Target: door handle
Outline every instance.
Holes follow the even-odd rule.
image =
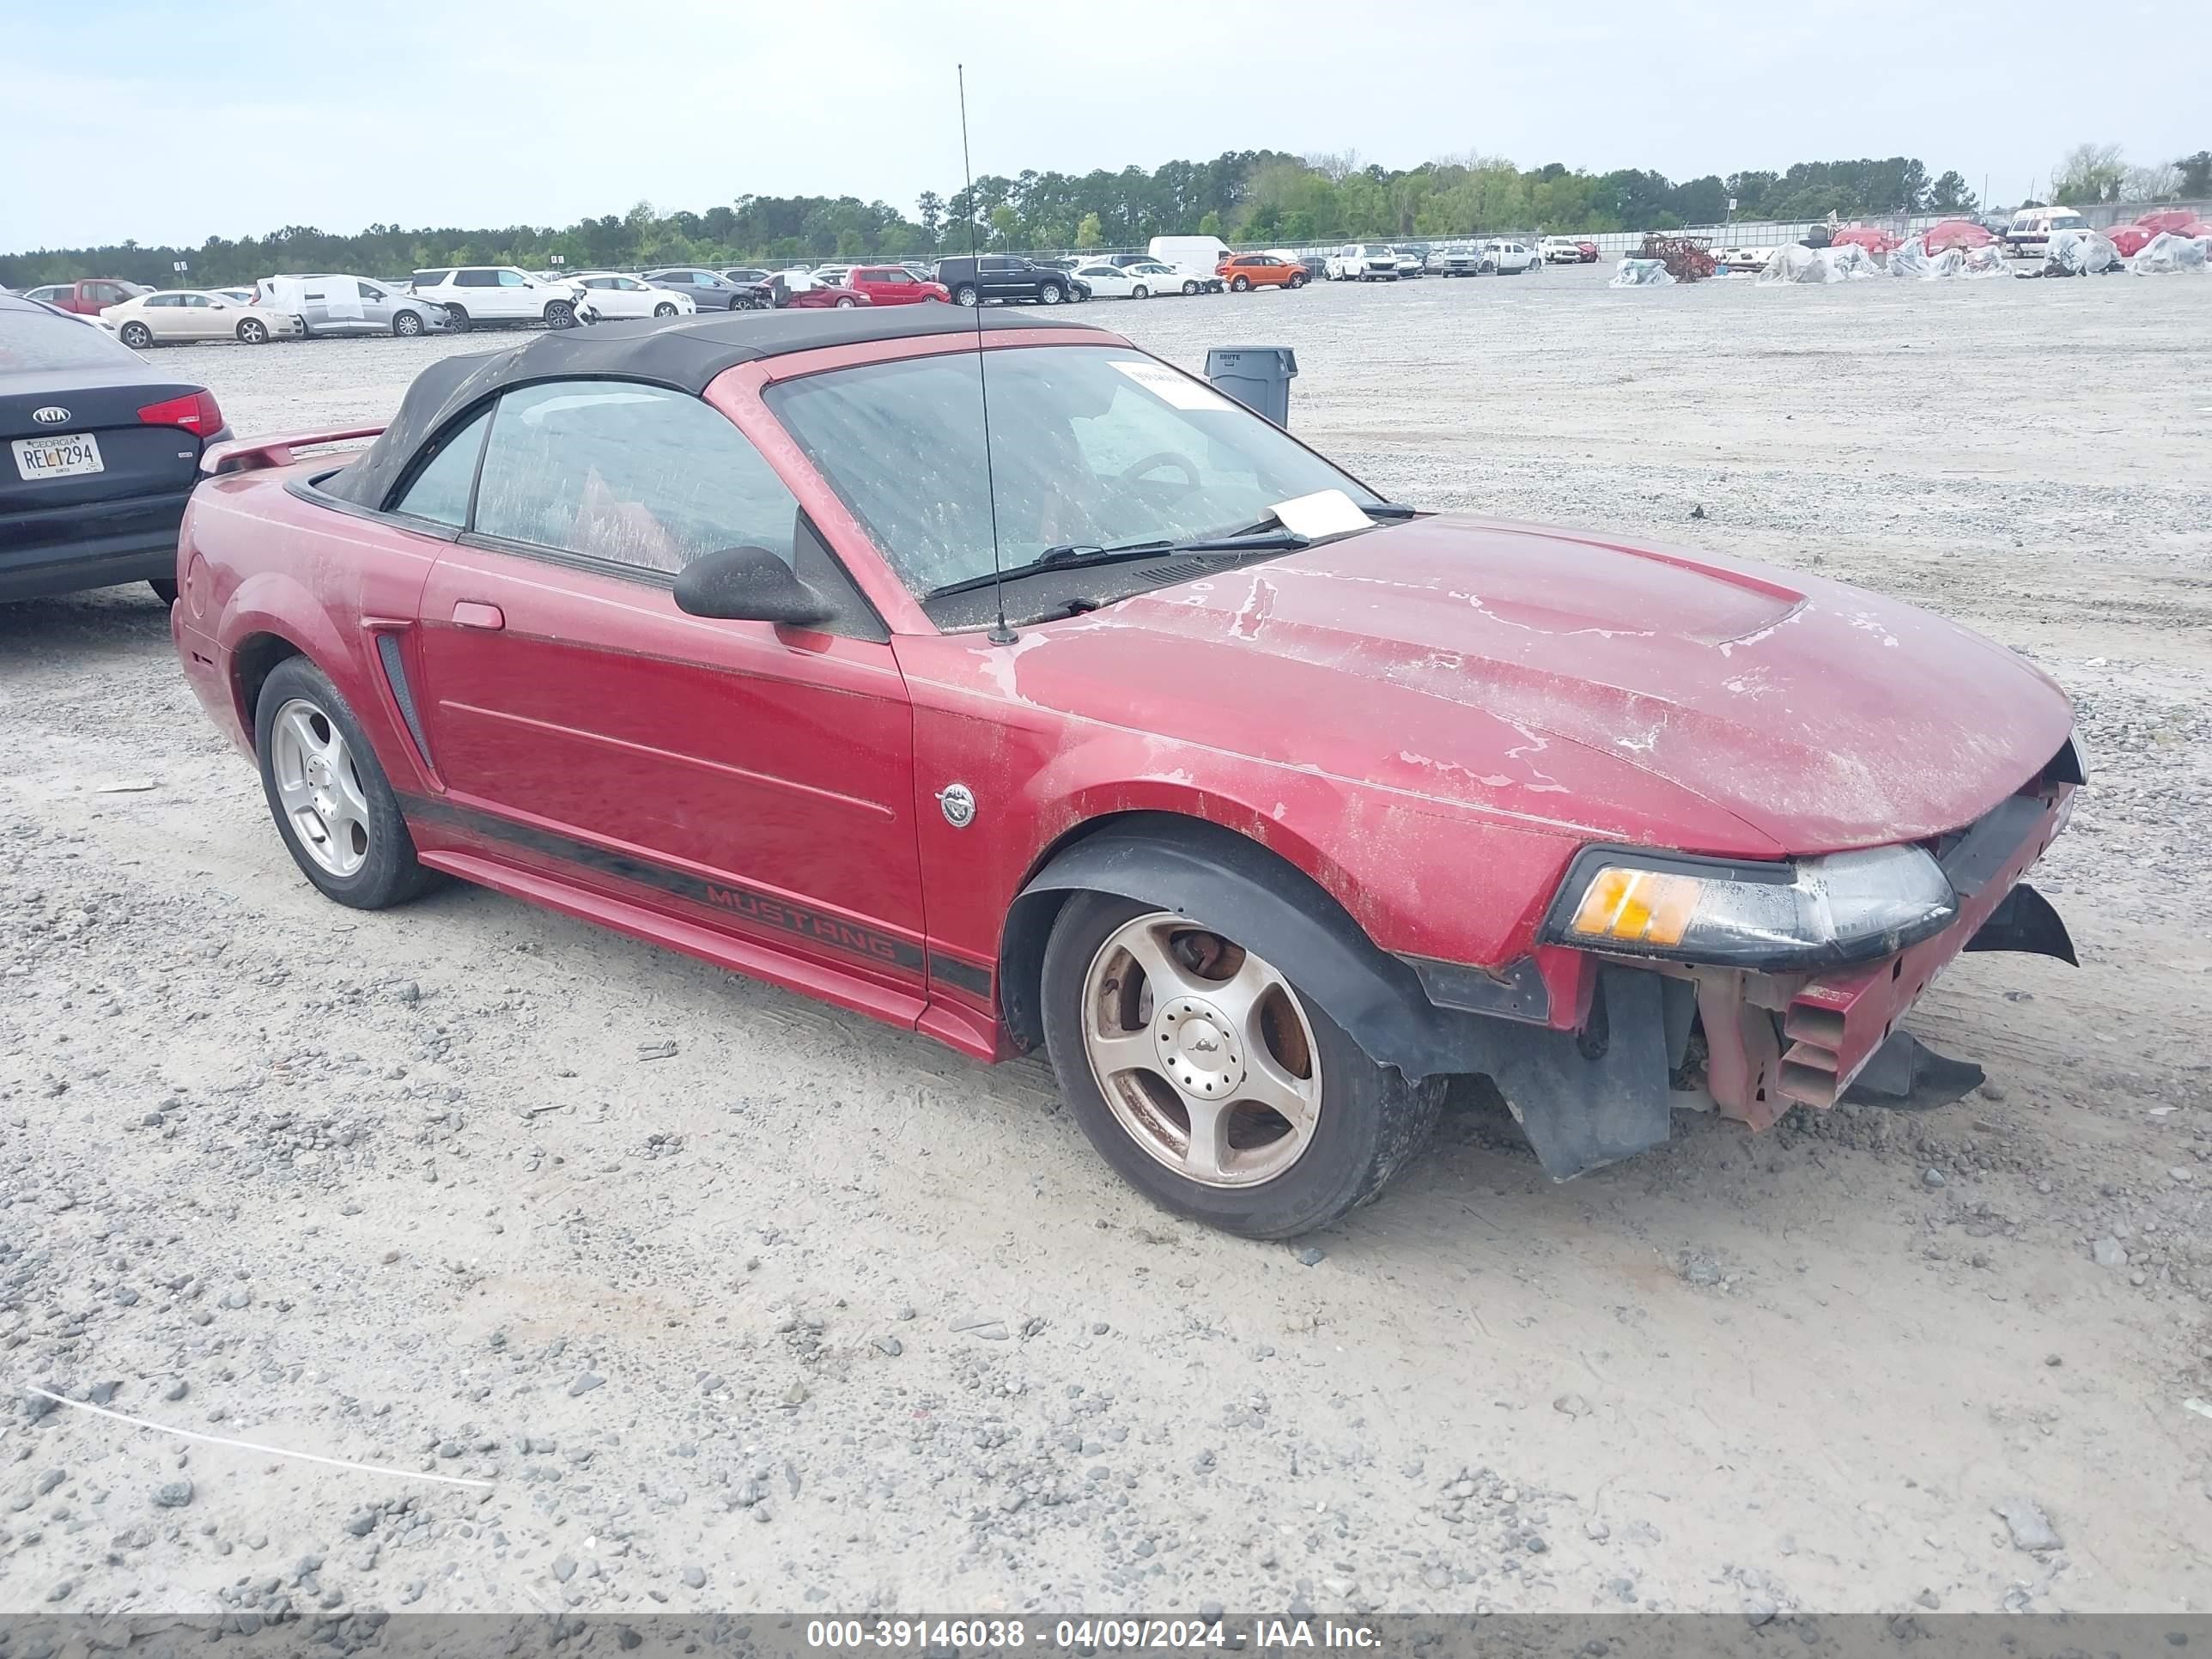
[[[458,626],[499,631],[504,628],[504,613],[497,605],[473,601],[457,601],[453,607],[452,620]]]

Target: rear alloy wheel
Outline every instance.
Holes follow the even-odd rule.
[[[125,346],[139,350],[149,349],[154,343],[154,337],[149,328],[141,321],[125,322],[118,331],[118,338]]]
[[[270,337],[267,325],[257,318],[243,319],[237,325],[236,335],[240,342],[252,345],[266,343]]]
[[[965,307],[973,307],[978,304],[980,296],[977,289],[973,284],[962,283],[953,289],[953,301],[957,305]]]
[[[678,314],[678,308],[671,302],[660,302],[654,306],[653,315],[659,319],[672,318]]]
[[[354,908],[379,909],[415,897],[443,878],[420,864],[396,798],[355,715],[326,676],[302,656],[283,660],[264,681],[256,708],[255,743],[266,799],[287,848],[303,873],[326,896]]]
[[[1252,285],[1249,277],[1239,274],[1232,279],[1231,285],[1233,291],[1242,293],[1249,291]]]
[[[569,301],[556,301],[546,305],[544,315],[544,323],[549,329],[562,330],[575,326],[577,320],[575,308]]]
[[[393,335],[402,337],[416,337],[424,333],[424,324],[422,316],[412,310],[402,310],[395,315],[392,325]]]
[[[1430,1134],[1443,1097],[1440,1079],[1415,1085],[1373,1060],[1281,971],[1251,951],[1177,914],[1108,894],[1073,896],[1056,923],[1044,959],[1042,990],[1048,1048],[1063,1092],[1092,1144],[1126,1180],[1164,1208],[1248,1237],[1284,1238],[1325,1226],[1376,1195]]]

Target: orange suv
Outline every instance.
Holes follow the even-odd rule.
[[[1304,265],[1264,252],[1227,255],[1216,267],[1216,272],[1232,291],[1244,292],[1256,287],[1278,286],[1293,289],[1304,287],[1309,279]]]

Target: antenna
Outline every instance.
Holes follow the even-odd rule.
[[[1012,644],[1018,638],[1006,622],[1004,603],[1000,531],[996,509],[994,471],[992,450],[984,341],[984,301],[976,234],[976,204],[969,153],[964,88],[964,64],[956,65],[958,80],[961,131],[970,258],[975,261],[974,280],[977,362],[987,487],[991,526],[995,623],[986,637],[994,644]]]

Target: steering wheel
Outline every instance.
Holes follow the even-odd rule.
[[[1186,494],[1200,487],[1194,467],[1186,456],[1174,452],[1156,452],[1140,459],[1121,472],[1119,481],[1124,483],[1133,483],[1147,473],[1164,466],[1172,466],[1182,472]]]

